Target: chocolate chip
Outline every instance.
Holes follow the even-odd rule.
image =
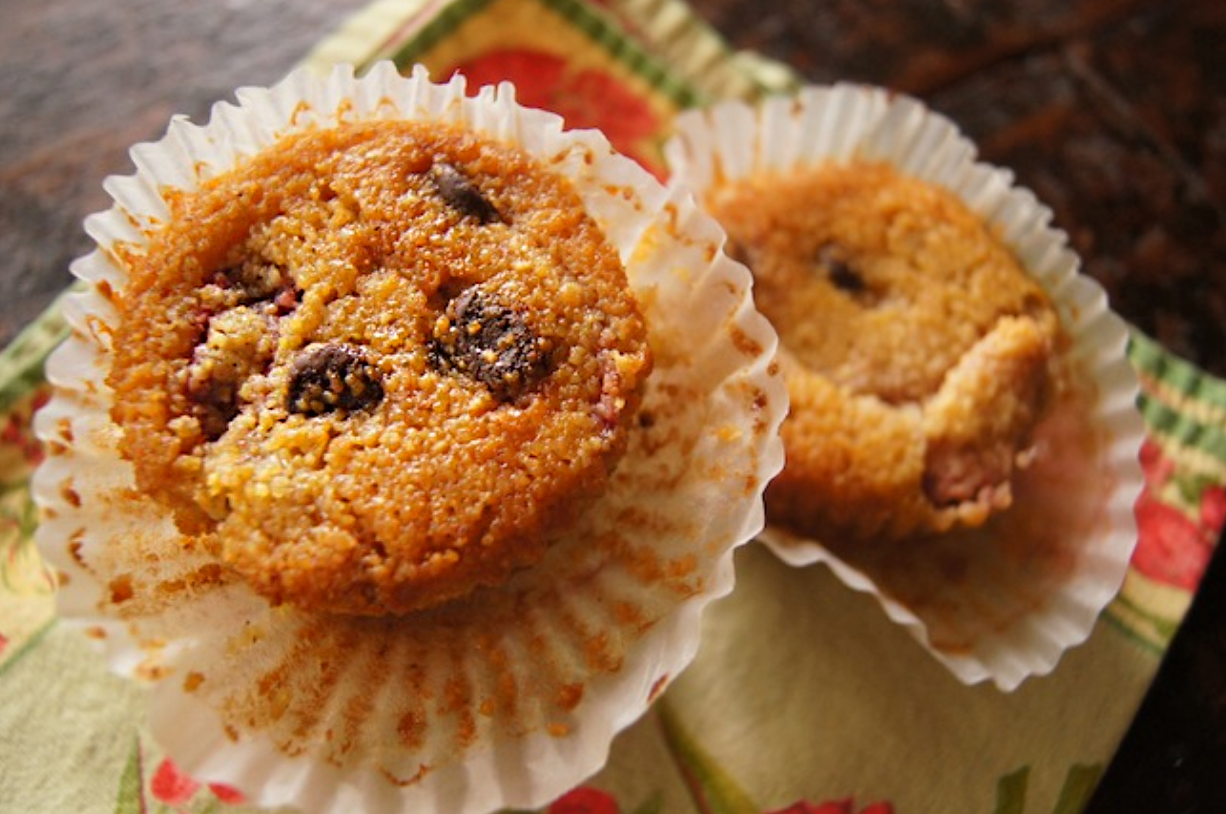
[[[485,385],[496,398],[504,402],[516,400],[537,386],[552,371],[555,348],[555,341],[537,335],[516,311],[492,300],[477,288],[469,288],[448,302],[430,348],[430,357],[436,367],[462,373]]]
[[[287,270],[276,264],[270,263],[247,262],[240,265],[222,269],[213,276],[213,283],[226,290],[234,292],[233,303],[239,305],[250,305],[258,303],[271,303],[274,314],[283,315],[294,310],[300,301],[301,293],[294,285],[291,277]]]
[[[225,287],[239,291],[243,304],[272,299],[284,288],[289,285],[289,274],[279,266],[272,264],[246,262],[238,266],[222,269],[217,276],[217,282]]]
[[[842,262],[836,261],[829,266],[831,281],[839,288],[850,293],[859,293],[865,290],[866,286],[863,280],[852,267]]]
[[[208,441],[215,441],[223,435],[231,422],[240,410],[238,395],[238,389],[241,383],[214,378],[190,380],[187,392],[188,397],[193,403],[192,415],[199,421],[202,433]]]
[[[848,263],[841,257],[838,249],[829,245],[819,248],[817,262],[825,271],[832,284],[841,290],[853,295],[864,294],[867,290],[867,284],[861,275]]]
[[[306,350],[294,361],[288,393],[288,408],[292,412],[309,416],[317,416],[339,409],[354,411],[370,407],[382,400],[384,393],[377,371],[364,357],[360,349],[350,345],[324,344]]]
[[[483,225],[503,220],[501,215],[491,202],[484,197],[472,180],[451,164],[439,161],[435,163],[431,173],[431,178],[438,193],[447,204],[465,216],[472,217]]]

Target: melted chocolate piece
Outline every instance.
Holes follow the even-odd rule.
[[[300,302],[301,292],[295,287],[288,271],[276,264],[255,265],[245,264],[218,270],[213,279],[214,283],[237,294],[236,305],[250,305],[258,303],[271,303],[273,312],[277,315],[283,315],[294,310]]]
[[[553,367],[555,344],[553,340],[538,336],[516,311],[491,300],[477,288],[469,288],[448,302],[445,310],[446,326],[437,332],[431,344],[431,358],[436,367],[460,372],[485,385],[496,398],[504,402],[514,401],[533,389],[548,376]]]
[[[438,193],[447,204],[465,216],[474,218],[483,225],[502,221],[502,216],[492,203],[485,198],[473,181],[454,166],[445,162],[436,162],[432,170],[431,178]]]
[[[817,262],[826,273],[832,284],[841,290],[853,296],[860,295],[867,292],[867,284],[863,278],[856,269],[840,257],[840,253],[835,247],[827,245],[822,247],[818,253]]]
[[[277,265],[253,265],[245,263],[239,266],[225,268],[217,274],[216,282],[225,287],[239,292],[242,302],[246,304],[271,299],[287,284],[288,274]]]
[[[210,378],[191,382],[186,393],[193,403],[193,414],[200,423],[201,430],[208,441],[215,441],[223,435],[231,422],[240,411],[238,392],[241,382],[232,381],[215,378]]]
[[[376,369],[366,361],[358,348],[349,345],[325,344],[305,351],[295,360],[288,392],[289,411],[309,416],[318,416],[340,409],[351,411],[364,409],[373,406],[382,400],[384,392]]]

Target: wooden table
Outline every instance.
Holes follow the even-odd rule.
[[[694,7],[734,43],[789,62],[813,81],[857,78],[916,93],[954,118],[981,144],[988,159],[1010,167],[1047,202],[1122,315],[1181,355],[1220,376],[1226,375],[1226,67],[1219,50],[1226,37],[1226,4],[1216,0],[773,0],[766,11],[762,0],[694,0]],[[83,216],[108,205],[100,184],[107,174],[131,172],[125,150],[134,143],[159,137],[172,113],[205,119],[210,105],[240,85],[272,83],[365,0],[5,0],[0,40],[0,343],[6,342],[69,282],[68,263],[90,245],[80,226]],[[1219,554],[1130,732],[1091,804],[1090,814],[1226,811],[1226,555]],[[1095,174],[1085,157],[1096,151],[1113,171]]]

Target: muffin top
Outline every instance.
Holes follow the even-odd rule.
[[[217,553],[262,595],[309,609],[365,614],[401,613],[427,607],[496,583],[535,560],[602,488],[623,450],[651,363],[645,326],[619,258],[566,180],[519,149],[473,132],[433,122],[385,121],[346,125],[291,136],[194,191],[167,193],[170,215],[146,248],[121,257],[131,279],[116,301],[123,316],[108,382],[116,395],[111,417],[122,430],[121,452],[134,464],[137,486],[173,510],[178,525]]]
[[[730,235],[731,247],[755,272],[755,299],[780,332],[782,342],[799,362],[855,393],[872,394],[890,404],[916,403],[934,394],[961,357],[1006,315],[1025,315],[1054,328],[1055,316],[1041,287],[1020,268],[1016,259],[955,196],[933,185],[902,175],[885,163],[853,162],[827,165],[778,176],[756,176],[720,188],[710,203]]]
[[[754,271],[756,301],[780,334],[793,412],[783,427],[788,460],[783,475],[767,490],[768,511],[788,525],[825,537],[846,538],[890,537],[982,522],[991,512],[1010,505],[1009,480],[1014,467],[1024,462],[1033,426],[1043,413],[1058,326],[1057,315],[1040,285],[1023,270],[1014,256],[956,196],[941,188],[904,175],[885,163],[826,163],[784,174],[759,174],[714,187],[705,202],[729,234],[730,250]]]

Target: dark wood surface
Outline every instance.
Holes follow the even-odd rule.
[[[695,0],[694,7],[736,45],[787,61],[813,81],[852,79],[879,83],[917,94],[953,118],[980,144],[987,159],[1010,167],[1050,205],[1093,275],[1105,285],[1118,311],[1174,351],[1223,377],[1226,368],[1226,2],[1209,0]],[[127,147],[160,136],[173,113],[203,121],[212,102],[229,97],[234,86],[273,82],[365,0],[4,0],[0,42],[0,344],[8,341],[69,282],[68,263],[90,247],[80,221],[106,204],[102,178],[131,171]],[[1208,814],[1226,811],[1226,558],[1219,555],[1142,708],[1092,802],[1089,813]]]

